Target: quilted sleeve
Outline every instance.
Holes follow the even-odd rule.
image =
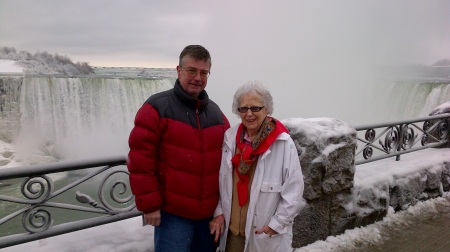
[[[161,134],[160,118],[156,109],[149,104],[145,103],[138,111],[135,118],[134,125],[129,137],[129,144],[130,150],[128,156],[127,166],[130,173],[129,179],[132,192],[134,194],[136,205],[138,210],[147,213],[153,212],[160,209],[162,202],[161,195],[159,190],[158,173],[157,151],[159,147]]]

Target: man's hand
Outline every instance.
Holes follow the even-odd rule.
[[[268,235],[270,238],[273,235],[278,234],[278,233],[268,226],[264,226],[264,227],[260,229],[255,231],[255,234],[259,234],[264,233]]]
[[[161,221],[161,217],[160,210],[157,210],[157,211],[150,213],[144,214],[144,222],[147,224],[154,226],[159,226]]]
[[[213,236],[215,234],[214,242],[217,243],[219,239],[219,238],[224,232],[224,218],[223,214],[217,216],[210,222],[209,227],[210,225],[210,232]]]

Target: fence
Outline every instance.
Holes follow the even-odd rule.
[[[442,114],[440,115],[426,117],[389,123],[383,123],[356,127],[358,134],[358,149],[355,158],[355,165],[371,162],[395,156],[398,162],[402,154],[404,154],[428,148],[440,147],[448,145],[449,120],[450,114]]]
[[[136,210],[133,197],[130,190],[128,180],[128,172],[126,168],[126,158],[121,157],[82,161],[70,161],[24,167],[18,167],[2,170],[0,176],[0,208],[5,215],[1,216],[0,223],[1,236],[0,241],[0,248],[6,247],[88,228],[138,216],[140,212]]]

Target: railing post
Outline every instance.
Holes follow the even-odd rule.
[[[399,134],[398,145],[396,151],[399,152],[401,151],[403,142],[404,142],[404,130],[403,128],[404,124],[400,124],[399,127]],[[400,161],[400,155],[397,155],[396,157],[396,161]]]

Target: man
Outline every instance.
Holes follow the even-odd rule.
[[[191,45],[184,48],[179,57],[179,64],[176,69],[178,77],[173,89],[156,94],[151,96],[138,111],[135,120],[135,125],[130,134],[129,142],[130,150],[128,158],[128,169],[130,173],[130,185],[135,198],[137,209],[144,213],[144,222],[155,227],[155,251],[214,251],[214,241],[209,229],[209,224],[218,202],[219,194],[218,180],[221,158],[221,150],[224,133],[229,127],[229,122],[216,104],[209,99],[205,89],[210,72],[211,64],[211,58],[209,52],[203,47],[199,45]]]

